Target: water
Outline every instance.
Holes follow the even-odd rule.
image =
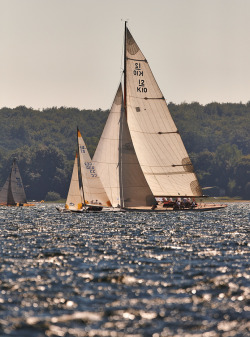
[[[18,208],[0,208],[0,336],[28,336],[32,337],[49,336],[154,336],[193,336],[214,337],[249,336],[250,331],[250,284],[249,203],[238,203],[214,212],[194,213],[196,212],[159,214],[151,213],[129,213],[61,214],[55,209],[55,205],[39,205],[34,207]]]

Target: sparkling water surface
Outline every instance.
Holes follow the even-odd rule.
[[[0,336],[28,336],[32,337],[49,336],[154,336],[194,336],[213,337],[250,336],[250,282],[249,203],[233,203],[224,209],[211,212],[133,213],[108,213],[64,214],[57,211],[54,204],[39,204],[34,207],[26,207],[20,208],[0,207]]]

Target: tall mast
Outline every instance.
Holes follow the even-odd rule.
[[[120,198],[121,208],[124,208],[124,199],[123,186],[123,182],[122,175],[123,177],[122,170],[122,145],[123,125],[123,119],[128,117],[127,116],[127,112],[126,93],[126,50],[127,30],[127,21],[125,21],[125,25],[124,44],[124,94],[122,108],[121,107],[120,126],[119,145],[119,172],[120,192]]]
[[[81,168],[80,160],[79,147],[78,136],[79,132],[78,125],[77,127],[77,149],[78,165],[78,179],[80,184],[79,188],[82,190],[83,206],[86,206],[85,201],[83,185],[82,179]]]
[[[127,33],[127,21],[125,21],[125,28],[124,45],[124,105],[125,115],[127,118],[127,105],[126,88],[126,79],[127,81],[126,76],[126,49]]]
[[[120,117],[120,121],[119,140],[119,176],[120,194],[120,207],[123,208],[124,208],[124,198],[123,179],[123,166],[122,149],[122,142],[123,136],[122,138],[123,132],[123,119],[125,118],[124,114],[125,114],[124,106],[124,102],[122,101],[121,113]]]

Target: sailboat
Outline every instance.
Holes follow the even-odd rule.
[[[75,212],[100,211],[104,208],[108,209],[112,206],[100,179],[92,162],[85,143],[78,128],[77,129],[77,150],[75,158],[71,180],[66,201],[65,207],[63,208],[57,207],[58,210],[62,212]]]
[[[110,201],[102,184],[101,180],[96,171],[95,166],[91,159],[84,141],[78,128],[77,130],[78,148],[80,168],[80,175],[81,183],[83,191],[84,199],[84,203],[85,207],[89,210],[98,210],[96,211],[102,210],[103,207],[110,207],[112,206]]]
[[[0,205],[13,206],[17,206],[30,205],[27,202],[26,196],[23,185],[20,173],[18,167],[16,159],[14,159],[12,164],[11,171],[7,179],[0,192]]]
[[[65,207],[65,211],[77,212],[81,212],[83,209],[83,193],[81,187],[80,189],[79,181],[79,177],[78,170],[79,172],[78,161],[78,152],[76,152],[73,168],[73,170],[70,184],[66,201]]]
[[[177,128],[172,118],[164,97],[154,77],[147,60],[127,27],[125,21],[124,71],[124,84],[119,86],[105,126],[93,158],[94,164],[113,207],[121,207],[127,210],[150,210],[163,211],[177,209],[177,207],[162,208],[157,201],[166,198],[172,198],[181,199],[202,197],[202,190],[189,157]],[[217,209],[226,206],[216,205],[196,205],[192,209],[196,210],[200,209],[205,210]]]

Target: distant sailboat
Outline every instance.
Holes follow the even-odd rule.
[[[5,183],[0,192],[0,205],[15,206],[21,206],[27,203],[27,201],[22,181],[21,177],[16,160],[17,159],[14,159],[12,165],[11,171]]]
[[[122,92],[122,86],[120,85],[117,92],[108,118],[93,159],[95,165],[111,203],[115,207],[120,205],[126,209],[150,209],[149,206],[154,209],[156,205],[156,199],[167,198],[187,198],[202,197],[202,191],[191,162],[178,130],[170,114],[164,97],[154,77],[147,61],[128,29],[125,22],[124,72],[124,99]],[[215,205],[209,205],[211,210]]]

